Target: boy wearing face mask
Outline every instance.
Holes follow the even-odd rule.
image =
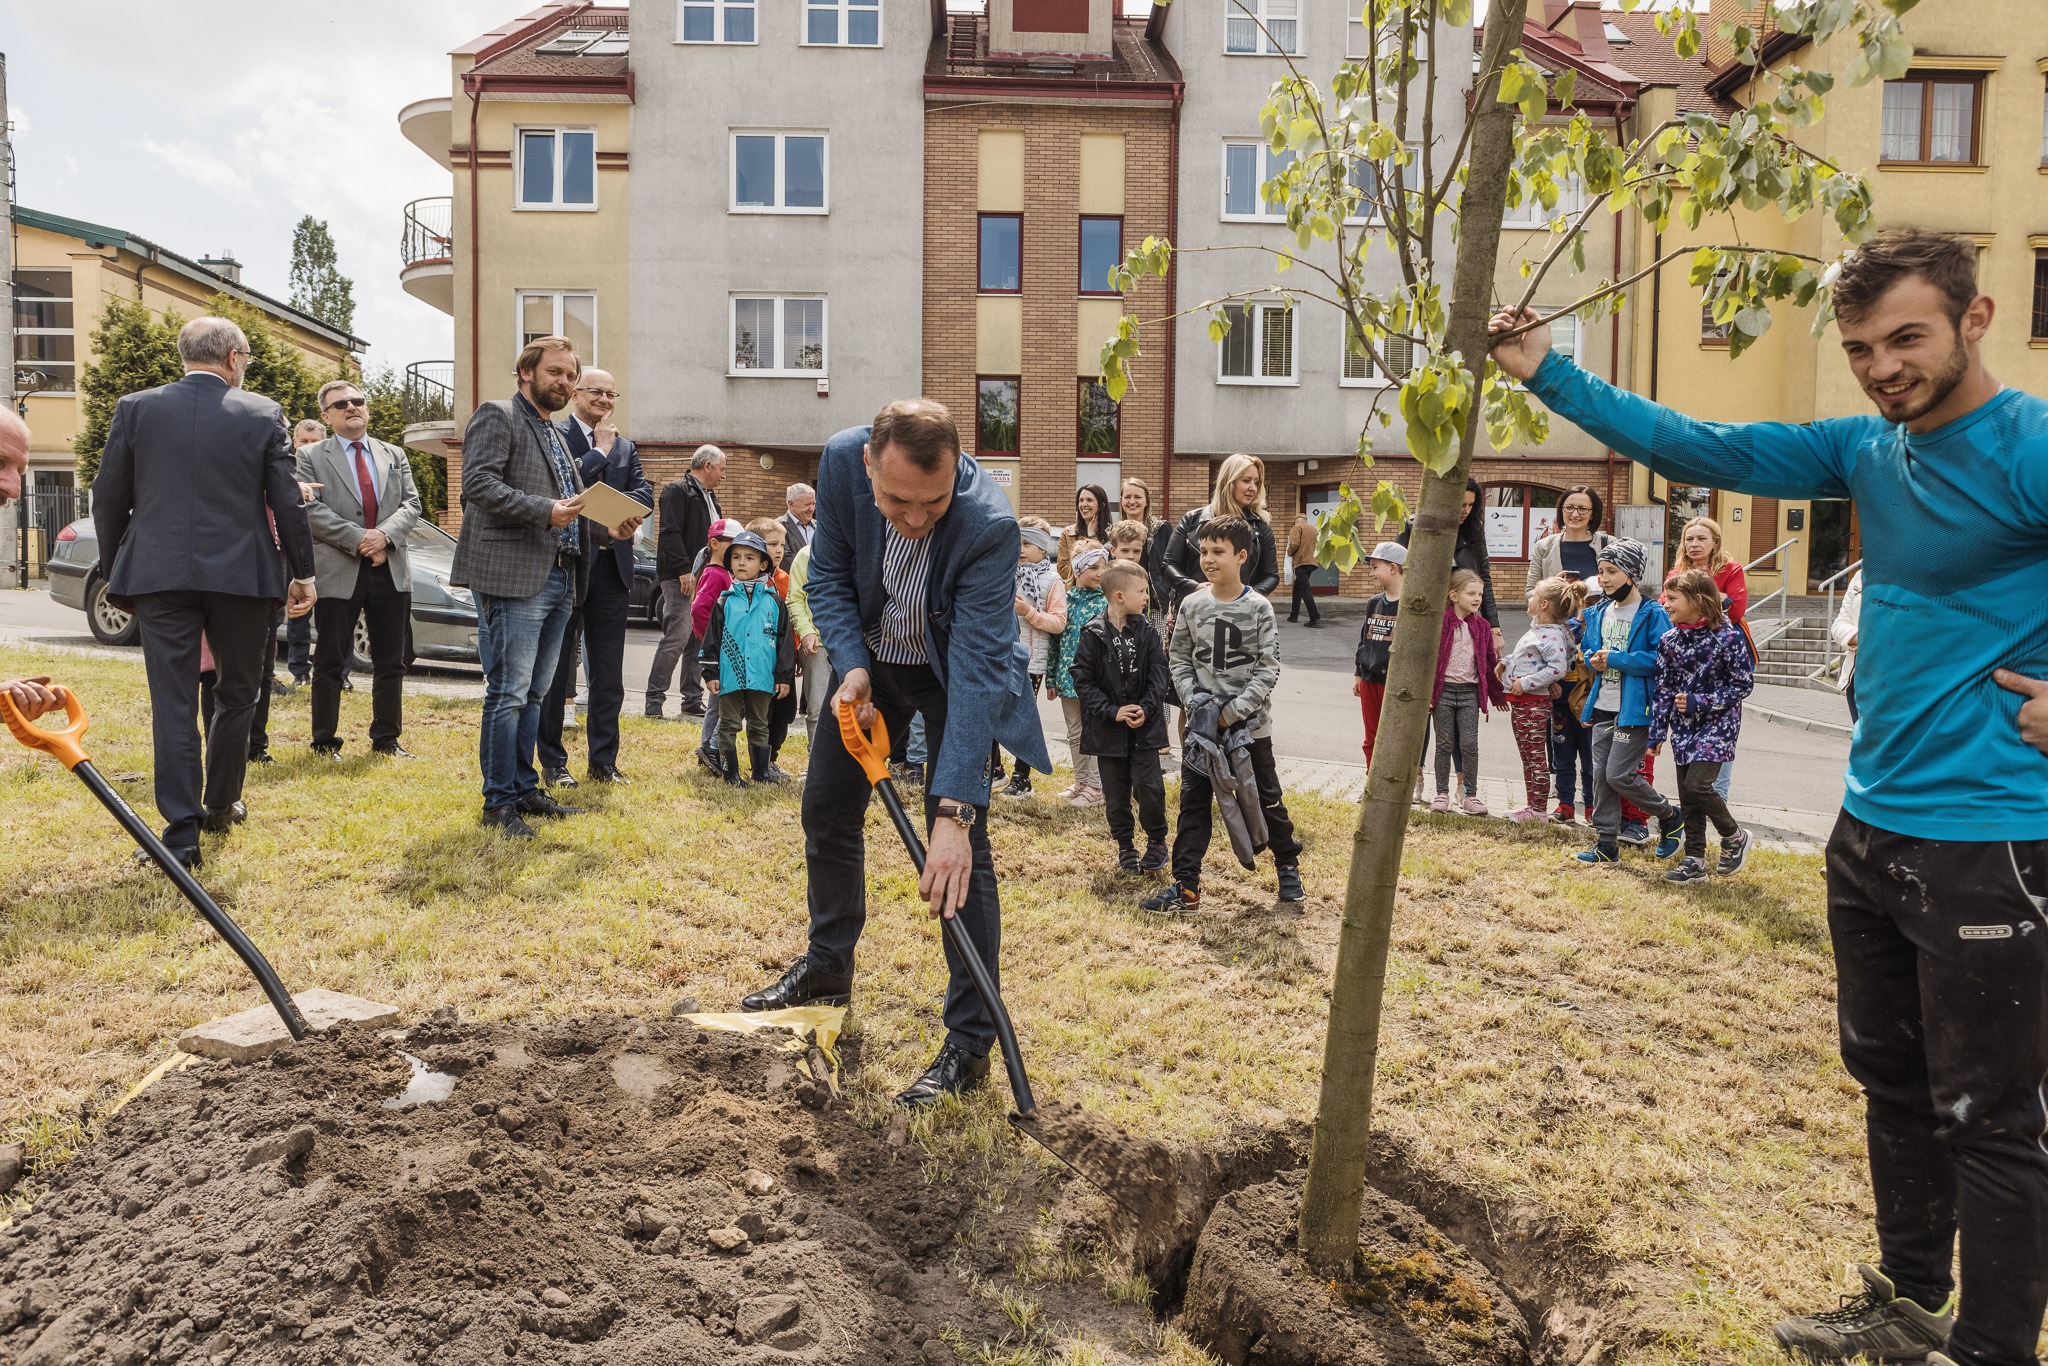
[[[1662,605],[1640,593],[1638,585],[1647,571],[1647,552],[1639,542],[1621,537],[1598,552],[1598,575],[1605,598],[1586,609],[1582,651],[1594,677],[1581,718],[1592,730],[1595,848],[1574,855],[1581,864],[1618,863],[1622,800],[1624,796],[1659,821],[1658,858],[1670,858],[1681,844],[1683,814],[1640,774],[1648,738],[1658,645],[1672,625]]]

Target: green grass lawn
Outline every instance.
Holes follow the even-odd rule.
[[[1667,887],[1646,858],[1601,871],[1567,866],[1564,833],[1430,816],[1410,830],[1380,1069],[1377,1127],[1427,1168],[1517,1226],[1539,1229],[1643,1330],[1631,1362],[1776,1361],[1766,1329],[1783,1311],[1831,1302],[1846,1262],[1873,1254],[1859,1098],[1838,1061],[1818,859],[1760,852],[1741,877],[1698,888]],[[479,828],[473,703],[410,697],[405,742],[421,763],[375,762],[362,753],[367,697],[344,699],[352,759],[337,766],[309,754],[304,693],[274,707],[275,766],[252,770],[249,822],[224,841],[208,837],[202,879],[296,989],[320,985],[398,1004],[413,1019],[445,1003],[484,1019],[666,1009],[683,994],[727,1010],[803,947],[804,883],[794,790],[725,791],[691,763],[696,728],[628,719],[622,761],[635,786],[575,794],[592,812],[512,845]],[[1149,1134],[1190,1142],[1313,1117],[1328,983],[1356,807],[1315,797],[1294,802],[1311,901],[1303,918],[1274,915],[1270,864],[1243,874],[1222,848],[1210,858],[1201,919],[1160,924],[1135,910],[1140,884],[1117,876],[1101,816],[1041,799],[1000,805],[991,824],[1005,902],[1005,992],[1039,1088]],[[135,866],[121,830],[61,767],[9,745],[0,769],[0,1140],[25,1136],[44,1173],[89,1132],[92,1114],[162,1060],[183,1027],[261,1002],[244,969],[163,879]],[[871,912],[852,1023],[863,1066],[852,1087],[873,1113],[936,1049],[944,964],[907,861],[877,806],[870,817]],[[87,751],[151,820],[147,701],[140,669],[128,662],[0,649],[0,675],[49,673],[75,686],[95,718]],[[999,1139],[1005,1096],[992,1091],[919,1124],[935,1155],[980,1181],[1028,1158]]]

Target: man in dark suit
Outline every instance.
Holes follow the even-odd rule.
[[[187,867],[198,866],[200,831],[224,832],[247,816],[242,796],[251,727],[264,677],[265,643],[275,600],[285,599],[291,616],[311,611],[316,599],[312,538],[282,411],[276,402],[240,389],[251,353],[244,333],[228,319],[204,316],[185,325],[177,343],[187,374],[176,383],[128,395],[117,403],[93,488],[93,517],[111,598],[132,601],[140,627],[151,698],[156,804],[166,823],[162,840]],[[203,757],[198,727],[199,657],[203,633],[217,667],[216,706]]]
[[[723,517],[715,492],[725,474],[726,456],[718,446],[705,444],[692,455],[689,472],[665,486],[660,495],[657,572],[663,589],[664,635],[657,649],[645,693],[645,716],[661,720],[669,683],[681,666],[681,714],[702,717],[706,712],[697,645],[692,629],[691,608],[696,590],[695,559],[707,542],[710,525]]]
[[[822,508],[809,566],[808,597],[814,623],[839,678],[832,705],[853,704],[864,727],[880,712],[892,736],[906,733],[914,713],[924,716],[931,762],[924,797],[930,853],[919,889],[934,916],[959,917],[993,975],[999,967],[1000,907],[986,824],[992,742],[1044,772],[1050,770],[1014,606],[1019,525],[1004,493],[960,447],[951,416],[940,403],[919,399],[889,404],[871,426],[837,433],[825,446],[818,474]],[[834,725],[820,726],[802,797],[810,914],[809,947],[776,983],[742,1000],[742,1009],[753,1011],[851,999],[854,951],[865,922],[864,836],[871,786]],[[924,1105],[984,1081],[995,1033],[991,1016],[949,941],[944,1043],[927,1071],[896,1099],[902,1105]]]
[[[337,734],[341,694],[358,619],[366,619],[373,676],[371,725],[368,734],[374,753],[397,758],[414,758],[401,744],[406,633],[410,615],[411,576],[407,540],[424,512],[406,452],[369,436],[367,401],[356,384],[338,379],[323,385],[318,395],[323,417],[332,424],[335,435],[297,451],[298,478],[317,487],[308,513],[315,540],[315,560],[320,601],[315,613],[318,641],[314,655],[310,742],[315,751],[338,760],[343,746]]]
[[[635,517],[610,531],[584,519],[587,590],[581,607],[571,618],[551,688],[541,708],[538,748],[544,782],[557,786],[573,786],[563,739],[564,712],[575,692],[576,640],[580,628],[589,687],[589,707],[583,723],[588,746],[588,777],[595,782],[626,784],[628,777],[617,767],[620,711],[624,700],[623,659],[628,614],[635,575],[632,539],[643,519]],[[557,423],[586,488],[602,482],[647,505],[653,496],[633,442],[619,434],[611,418],[620,393],[610,372],[586,367],[576,381],[571,414]]]
[[[815,535],[815,514],[817,499],[815,491],[809,484],[799,482],[789,486],[786,491],[786,514],[778,519],[785,532],[784,550],[779,568],[787,573],[801,550],[810,545]]]

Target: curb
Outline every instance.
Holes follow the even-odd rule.
[[[1772,723],[1848,739],[1853,736],[1853,727],[1829,721],[1804,717],[1747,704],[1744,708],[1745,715],[1753,715]]]

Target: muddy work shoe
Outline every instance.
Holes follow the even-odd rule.
[[[1844,1297],[1839,1309],[1785,1320],[1772,1329],[1774,1339],[1786,1352],[1820,1362],[1848,1361],[1860,1357],[1879,1362],[1920,1362],[1946,1345],[1954,1322],[1955,1300],[1953,1294],[1939,1311],[1930,1311],[1908,1298],[1898,1296],[1892,1281],[1874,1266],[1857,1266],[1866,1288],[1862,1296]]]

